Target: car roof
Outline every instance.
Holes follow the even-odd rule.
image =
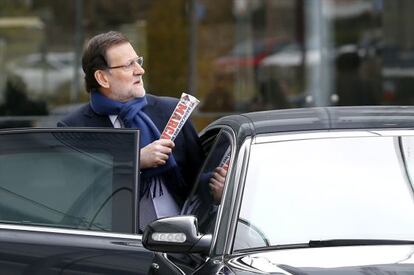
[[[238,138],[244,139],[247,136],[254,136],[259,134],[306,131],[325,130],[356,129],[414,128],[414,106],[359,106],[357,107],[321,107],[277,110],[247,113],[227,116],[219,119],[209,125],[208,129],[226,125],[234,130]]]

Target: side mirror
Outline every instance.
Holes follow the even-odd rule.
[[[212,234],[207,234],[203,235],[198,232],[198,222],[196,217],[192,216],[176,216],[174,217],[169,217],[156,220],[146,226],[143,235],[143,246],[152,251],[178,253],[208,253],[211,244]]]

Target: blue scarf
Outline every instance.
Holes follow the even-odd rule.
[[[136,98],[126,102],[121,102],[110,99],[94,89],[91,93],[91,107],[96,114],[105,115],[118,115],[126,128],[136,128],[140,130],[140,149],[160,138],[160,132],[149,117],[142,110],[147,104],[147,100],[145,96],[144,97]],[[182,177],[178,170],[178,167],[172,153],[168,159],[165,165],[154,168],[142,169],[141,178],[145,181],[153,177],[162,177],[165,179],[164,183],[174,183],[180,185],[183,183]],[[162,195],[162,190],[159,191]],[[170,186],[173,184],[167,184]]]

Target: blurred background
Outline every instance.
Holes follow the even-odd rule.
[[[0,0],[0,127],[53,127],[60,117],[88,100],[84,87],[80,60],[84,43],[95,34],[112,30],[121,31],[130,39],[138,54],[145,57],[145,82],[147,91],[154,94],[179,97],[183,91],[192,94],[202,101],[192,118],[199,130],[218,117],[231,113],[312,106],[351,105],[411,105],[414,101],[414,17],[410,14],[414,7],[412,0],[151,0]]]

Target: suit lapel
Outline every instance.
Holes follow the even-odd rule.
[[[168,119],[168,117],[165,117],[164,111],[160,109],[155,98],[151,95],[147,95],[147,100],[148,104],[147,105],[143,110],[150,118],[156,126],[161,133],[164,129]]]

